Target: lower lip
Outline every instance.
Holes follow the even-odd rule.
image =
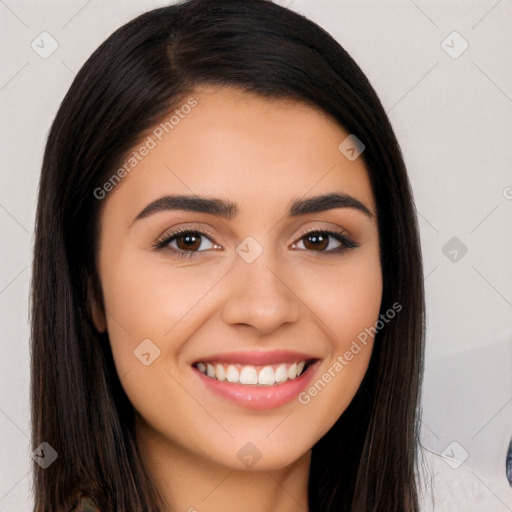
[[[309,366],[304,373],[295,379],[287,381],[283,383],[270,386],[254,385],[246,385],[218,380],[207,376],[194,367],[192,368],[204,384],[208,389],[217,394],[247,408],[259,410],[271,409],[284,405],[290,401],[295,397],[308,385],[321,361],[319,360]]]

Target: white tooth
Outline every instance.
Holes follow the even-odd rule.
[[[299,376],[302,372],[304,368],[305,364],[305,361],[303,361],[297,364],[297,376]]]
[[[272,367],[270,366],[265,366],[265,367],[261,369],[258,375],[258,383],[261,385],[272,385],[275,383],[274,376],[274,371]]]
[[[293,363],[288,370],[287,375],[289,379],[293,379],[296,378],[297,374],[297,364],[295,363]]]
[[[216,371],[216,378],[220,381],[224,381],[226,378],[226,373],[223,365],[221,364],[217,364],[215,369]]]
[[[233,365],[229,365],[227,369],[226,376],[227,380],[230,382],[234,383],[239,382],[239,372],[237,368]]]
[[[209,363],[207,363],[207,375],[210,377],[215,378],[215,368]]]
[[[206,373],[206,367],[204,363],[200,362],[197,365],[197,369],[204,374]]]
[[[274,378],[276,382],[285,382],[287,379],[287,374],[286,365],[287,364],[283,363],[275,370],[275,373]]]
[[[239,379],[241,384],[257,384],[258,382],[258,374],[254,366],[247,366],[243,367],[240,373],[240,377]]]

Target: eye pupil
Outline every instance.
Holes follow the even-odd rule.
[[[313,245],[313,248],[320,249],[324,249],[327,247],[326,242],[328,245],[328,237],[321,233],[314,233],[316,234],[311,234],[306,237],[307,242],[311,241]]]
[[[199,247],[200,243],[200,237],[194,234],[186,234],[178,237],[177,238],[177,242],[178,248],[183,250],[190,249],[196,249]],[[184,247],[180,247],[180,241],[184,241]]]

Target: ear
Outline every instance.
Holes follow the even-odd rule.
[[[95,284],[94,280],[90,276],[88,280],[87,303],[87,308],[93,323],[98,332],[103,333],[107,331],[106,318],[102,300],[100,299],[101,295],[101,291],[98,283]]]

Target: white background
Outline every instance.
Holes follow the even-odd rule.
[[[428,325],[422,439],[434,492],[436,512],[470,511],[504,512],[512,510],[512,490],[505,480],[505,456],[512,428],[512,0],[449,1],[403,0],[388,1],[280,0],[282,4],[304,14],[331,33],[352,55],[370,79],[390,117],[408,166],[419,216],[424,259]],[[142,0],[36,1],[0,0],[2,62],[0,80],[1,128],[0,181],[0,384],[0,512],[30,511],[30,488],[28,299],[37,186],[45,140],[53,118],[77,71],[97,46],[117,28],[144,11],[170,2]],[[53,54],[44,60],[30,46],[46,30],[60,45]],[[455,236],[468,251],[454,263],[443,252],[444,245]],[[432,511],[432,501],[426,498],[422,510]],[[465,52],[453,59],[464,47],[466,41],[469,46]]]

